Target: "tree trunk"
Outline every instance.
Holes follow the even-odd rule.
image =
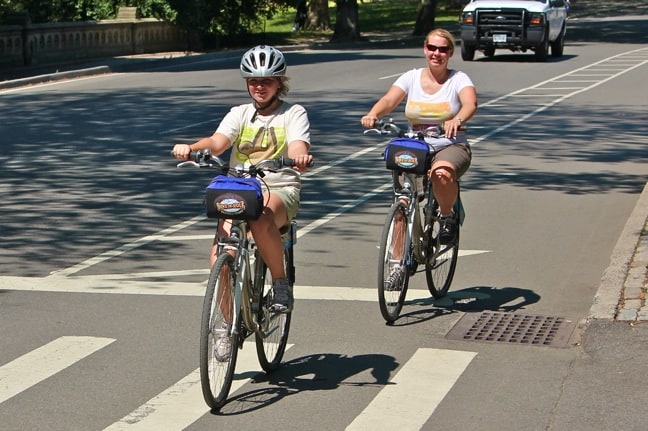
[[[336,0],[337,11],[334,32],[330,42],[351,41],[357,41],[361,39],[360,35],[358,13],[358,5],[357,0]]]
[[[310,30],[329,30],[331,27],[328,4],[328,0],[310,0],[307,2],[308,6],[308,17],[305,29]]]
[[[419,36],[423,36],[425,35],[435,28],[435,24],[436,0],[422,0],[418,12],[414,30],[412,35]]]

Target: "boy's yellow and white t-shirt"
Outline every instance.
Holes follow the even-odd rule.
[[[265,159],[275,159],[288,154],[288,146],[290,142],[301,140],[310,145],[310,125],[306,111],[301,105],[284,102],[273,114],[266,116],[258,114],[252,103],[233,107],[223,119],[215,133],[220,133],[228,137],[233,146],[230,157],[230,166],[237,167],[244,167],[258,162]],[[300,187],[299,173],[288,171],[274,173],[267,173],[262,180],[270,186],[279,187],[289,186]]]

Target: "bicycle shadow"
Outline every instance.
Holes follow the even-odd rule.
[[[286,362],[276,371],[270,374],[259,373],[252,376],[251,384],[267,384],[272,386],[253,390],[231,397],[220,410],[211,414],[227,416],[242,414],[264,408],[288,396],[307,391],[334,390],[343,385],[360,386],[375,386],[382,387],[390,384],[389,379],[391,374],[399,365],[392,356],[380,354],[368,354],[353,356],[335,353],[321,353],[296,358]],[[370,373],[373,381],[364,381],[366,372]],[[356,379],[351,378],[358,375]]]
[[[490,286],[476,286],[454,291],[449,291],[445,297],[438,299],[432,297],[405,301],[404,306],[417,306],[426,307],[401,314],[398,320],[390,324],[390,326],[407,326],[427,321],[440,316],[461,312],[500,311],[516,311],[539,301],[541,296],[531,290],[514,287],[508,287],[498,288]]]

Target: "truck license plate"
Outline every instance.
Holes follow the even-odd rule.
[[[493,37],[493,42],[498,43],[505,43],[507,40],[507,35],[505,34],[494,34]]]

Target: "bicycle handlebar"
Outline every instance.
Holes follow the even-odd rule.
[[[190,167],[219,169],[223,175],[230,172],[234,172],[239,175],[259,176],[263,177],[265,171],[277,171],[283,169],[290,169],[296,164],[294,159],[287,157],[281,157],[274,159],[266,159],[261,161],[246,168],[236,168],[229,165],[217,156],[212,156],[210,150],[192,151],[189,156],[189,160],[184,161],[177,164],[178,168]],[[312,166],[315,162],[311,162],[308,166]]]
[[[392,118],[388,118],[387,120],[381,118],[376,121],[375,127],[364,131],[363,134],[367,135],[372,133],[376,133],[382,135],[391,135],[393,134],[399,137],[405,137],[414,138],[422,140],[426,138],[443,138],[445,133],[443,128],[441,125],[437,126],[430,126],[421,131],[413,131],[411,127],[406,130],[404,130],[394,123]]]

